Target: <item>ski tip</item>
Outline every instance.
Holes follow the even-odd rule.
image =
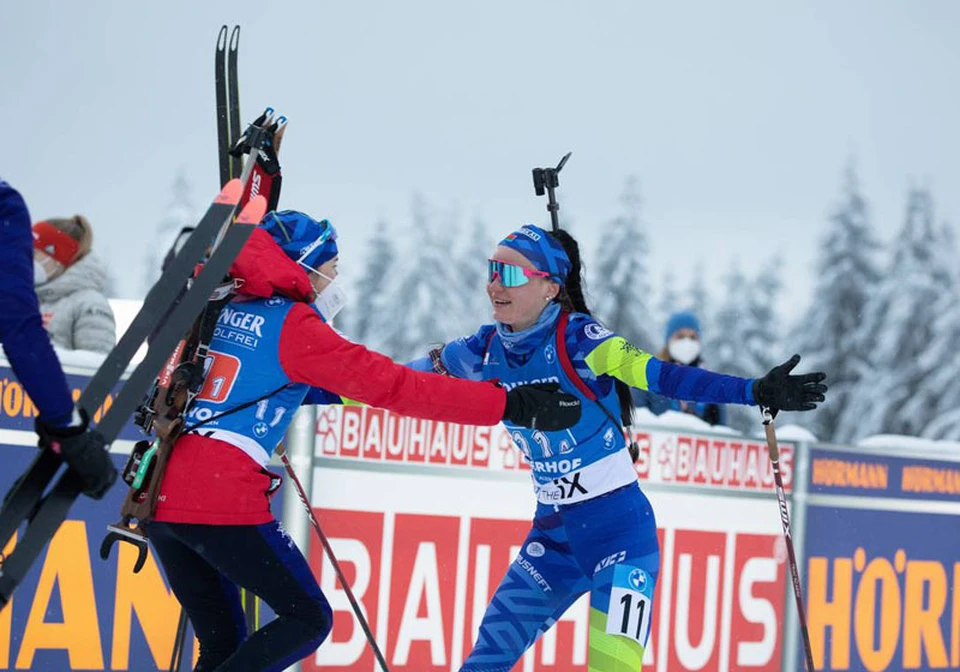
[[[262,195],[258,195],[249,201],[237,217],[234,223],[241,224],[256,225],[260,223],[266,213],[267,207],[267,203],[266,198]]]
[[[239,203],[243,192],[243,182],[238,178],[234,178],[225,184],[215,201],[218,204],[224,204],[235,205]]]
[[[227,25],[223,25],[220,30],[217,41],[217,51],[225,51],[227,44],[228,29]]]

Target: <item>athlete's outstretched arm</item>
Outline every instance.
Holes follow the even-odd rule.
[[[346,340],[321,320],[320,316],[306,304],[298,303],[291,308],[282,327],[279,348],[279,362],[290,380],[326,389],[340,396],[409,416],[474,425],[494,425],[503,420],[528,427],[550,431],[568,428],[580,420],[580,402],[578,398],[558,391],[558,386],[542,385],[521,386],[508,391],[495,384],[469,381],[415,371],[365,347]]]
[[[495,425],[503,418],[506,402],[505,390],[490,384],[479,384],[417,372],[394,362],[385,356],[342,338],[305,304],[297,304],[289,312],[281,333],[279,353],[280,363],[291,380],[323,388],[338,395],[410,416],[480,425]]]
[[[757,380],[716,373],[702,368],[685,366],[661,361],[633,345],[620,336],[614,336],[599,344],[584,359],[595,375],[605,374],[616,377],[632,386],[676,399],[713,403],[733,403],[747,405],[762,405],[783,410],[812,410],[824,400],[827,387],[821,383],[827,377],[821,372],[797,375],[791,373],[801,359],[798,354]]]
[[[613,336],[599,344],[586,357],[585,362],[596,375],[609,375],[617,378],[631,386],[665,396],[688,401],[755,405],[752,389],[754,380],[721,374],[704,369],[679,365],[661,361],[650,354],[633,345],[621,336]]]

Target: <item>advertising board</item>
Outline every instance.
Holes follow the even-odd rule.
[[[916,459],[874,453],[816,449],[811,451],[805,538],[807,603],[813,652],[818,669],[852,671],[957,669],[960,664],[960,506],[960,463],[944,459]]]

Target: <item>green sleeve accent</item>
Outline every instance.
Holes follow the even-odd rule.
[[[619,335],[600,343],[584,360],[596,376],[607,375],[615,377],[630,386],[643,390],[648,390],[647,366],[653,356],[631,344]]]
[[[345,397],[341,397],[341,404],[345,406],[364,406],[365,404],[359,401],[351,400]]]

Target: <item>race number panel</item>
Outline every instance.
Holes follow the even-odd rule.
[[[639,568],[622,565],[616,565],[608,612],[606,633],[630,638],[637,642],[645,648],[649,635],[653,603],[653,583],[648,574]]]

